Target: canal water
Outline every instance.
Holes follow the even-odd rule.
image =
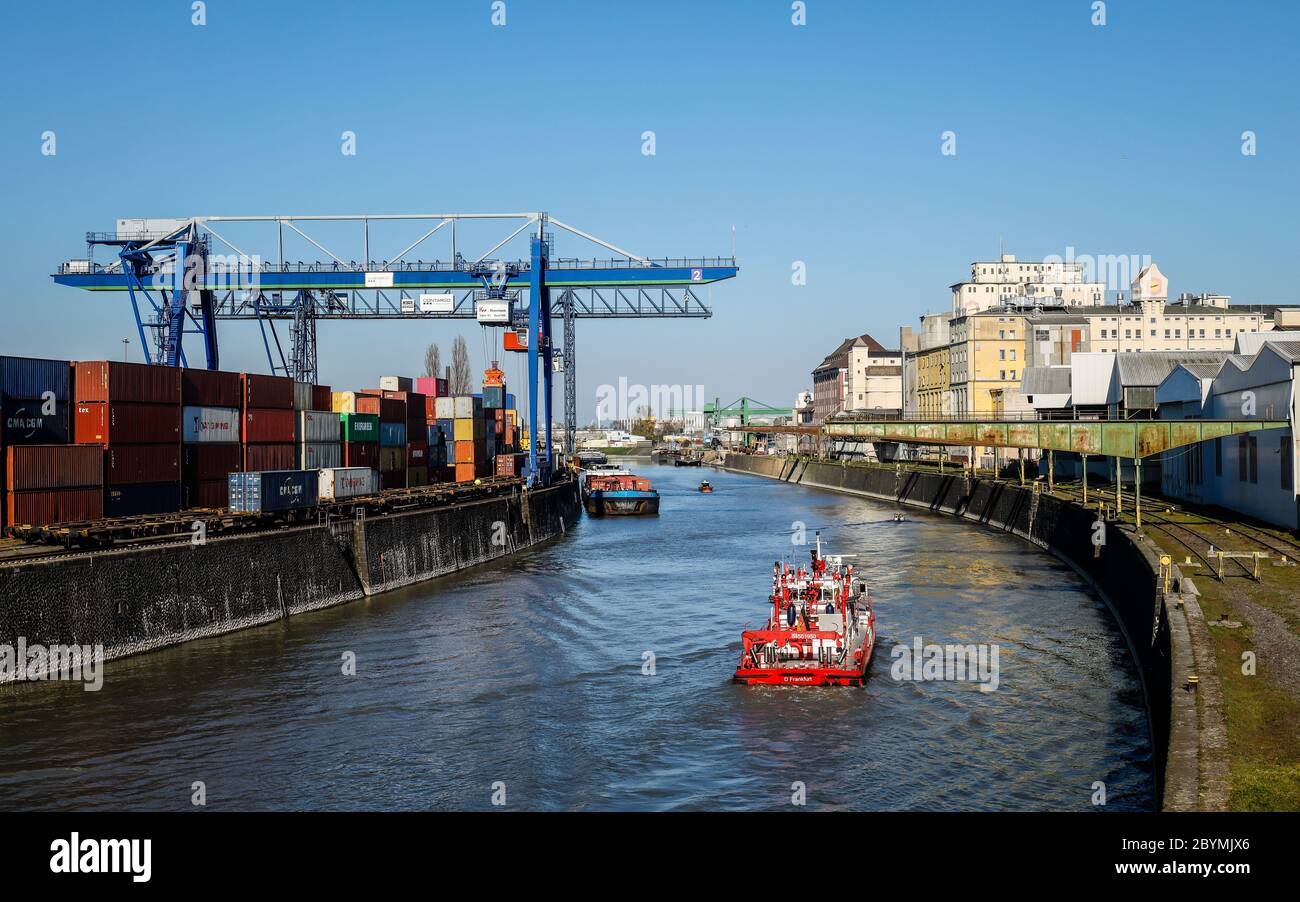
[[[801,797],[808,809],[1095,810],[1096,783],[1105,783],[1106,810],[1149,809],[1155,804],[1150,741],[1138,675],[1111,615],[1069,569],[1016,538],[948,518],[907,510],[905,522],[893,523],[894,506],[738,474],[639,463],[663,495],[659,517],[583,521],[564,538],[503,563],[273,625],[106,664],[103,690],[93,693],[71,684],[0,686],[0,809],[188,809],[200,781],[209,809],[487,809],[495,799],[514,809],[785,809]],[[873,588],[880,634],[867,685],[860,689],[745,688],[731,683],[742,628],[762,623],[774,559],[807,560],[807,547],[791,544],[798,523],[853,560]],[[995,692],[968,681],[902,681],[891,676],[894,646],[909,646],[921,642],[997,645],[999,669]],[[711,496],[693,490],[705,476],[717,487]],[[356,676],[343,675],[346,653],[355,654]]]

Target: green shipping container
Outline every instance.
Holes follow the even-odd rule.
[[[379,443],[379,415],[373,414],[343,413],[341,417],[342,427],[342,442],[347,443]]]

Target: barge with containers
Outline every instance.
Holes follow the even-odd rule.
[[[659,511],[659,496],[649,480],[624,471],[611,473],[597,471],[584,474],[582,490],[583,502],[588,514],[595,517],[612,516],[657,515]]]
[[[0,635],[23,636],[34,642],[103,645],[109,658],[241,628],[403,586],[498,558],[561,535],[575,523],[581,508],[576,481],[540,472],[532,490],[525,485],[512,398],[501,385],[486,385],[481,395],[448,397],[445,380],[383,377],[378,388],[343,393],[278,377],[98,361],[88,363],[0,358],[0,391],[5,427],[0,435],[3,496],[0,537],[0,593],[10,602],[0,610]]]

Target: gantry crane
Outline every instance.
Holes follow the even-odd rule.
[[[59,284],[96,292],[125,293],[130,301],[147,363],[185,365],[184,336],[197,333],[203,337],[207,368],[218,367],[217,320],[257,320],[271,369],[305,382],[317,377],[316,322],[322,319],[476,319],[489,326],[516,326],[527,333],[531,480],[546,479],[551,468],[552,378],[559,354],[551,341],[553,315],[564,321],[565,445],[571,452],[576,435],[576,318],[708,318],[712,310],[694,293],[702,286],[737,276],[735,258],[644,258],[540,212],[522,213],[205,216],[166,220],[119,220],[115,233],[87,233],[87,259],[65,262],[52,277]],[[370,252],[370,226],[375,222],[433,225],[394,256],[376,262]],[[457,250],[457,225],[470,221],[518,224],[510,233],[472,261]],[[304,231],[314,223],[355,223],[361,231],[360,260],[344,260]],[[258,224],[275,227],[276,262],[246,253],[216,230],[228,224]],[[557,228],[617,255],[603,259],[558,258],[553,253]],[[406,256],[447,226],[452,246],[447,261],[407,261]],[[283,253],[286,228],[327,256],[329,261],[287,261]],[[492,258],[508,242],[528,232],[529,258],[513,261]],[[274,323],[288,319],[290,351],[287,359]],[[117,259],[97,264],[95,250],[109,247]],[[538,392],[544,407],[545,439],[538,430]],[[526,313],[508,311],[528,291]],[[235,253],[218,255],[213,250],[214,239]]]

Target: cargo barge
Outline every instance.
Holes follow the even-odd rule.
[[[583,476],[583,503],[588,514],[595,517],[614,516],[656,515],[659,511],[659,494],[652,488],[650,480],[625,472],[604,472],[597,470]]]

